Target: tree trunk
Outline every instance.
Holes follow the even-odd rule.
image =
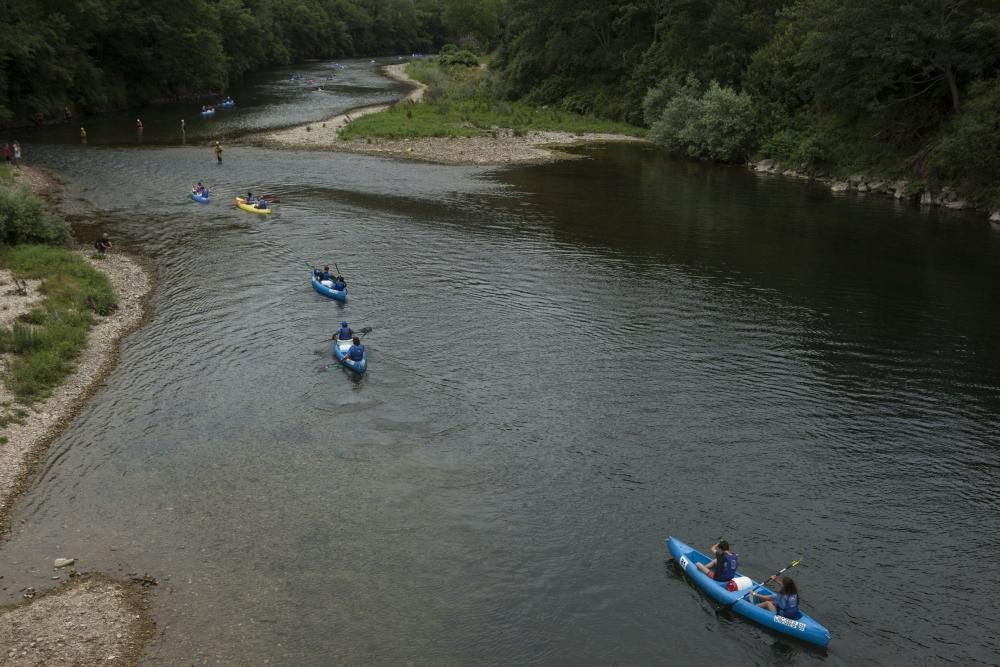
[[[951,95],[954,111],[958,114],[960,107],[960,101],[956,78],[953,68],[949,66],[945,68],[945,75]]]

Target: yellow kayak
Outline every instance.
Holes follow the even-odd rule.
[[[270,208],[264,209],[258,209],[255,205],[247,204],[245,199],[236,196],[235,203],[241,210],[259,214],[271,214],[272,210]]]

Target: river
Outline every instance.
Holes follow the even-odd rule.
[[[653,147],[614,145],[576,149],[583,159],[511,169],[442,166],[347,154],[283,151],[227,144],[223,165],[214,164],[212,126],[190,128],[183,147],[169,109],[149,115],[141,147],[125,114],[99,119],[85,147],[66,128],[42,129],[26,145],[26,160],[57,170],[67,184],[61,200],[84,241],[103,231],[154,261],[159,279],[149,324],[123,341],[120,366],[51,449],[33,487],[18,501],[11,534],[0,549],[5,603],[24,586],[49,587],[53,557],[74,556],[83,570],[152,575],[160,581],[151,598],[158,631],[146,654],[149,664],[666,664],[997,664],[1000,586],[982,566],[1000,546],[1000,313],[1000,232],[977,216],[912,206],[729,168],[671,160]],[[795,573],[806,610],[832,630],[828,654],[791,643],[717,610],[669,564],[663,542],[669,533],[706,550],[721,534],[732,542],[745,571],[759,578],[801,556]],[[287,69],[266,76],[238,100],[240,116],[220,120],[219,136],[317,118],[399,94],[367,61],[352,61],[337,102],[286,83]],[[333,366],[325,339],[341,320],[369,327],[369,373],[360,380]],[[350,283],[351,302],[339,306],[309,289],[306,264],[335,261]],[[281,197],[270,220],[235,210],[227,198],[251,188]],[[184,199],[189,185],[201,178],[218,198],[208,207]]]

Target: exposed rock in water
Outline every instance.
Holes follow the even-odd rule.
[[[74,558],[56,558],[54,561],[54,568],[60,568],[68,566],[74,564],[77,560]]]

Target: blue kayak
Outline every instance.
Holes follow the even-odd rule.
[[[347,298],[346,289],[339,291],[326,286],[321,283],[314,274],[311,274],[311,282],[314,289],[316,291],[322,295],[341,302],[346,302]]]
[[[202,196],[193,191],[191,191],[190,194],[191,199],[199,203],[205,204],[209,204],[209,198],[207,190]]]
[[[218,106],[224,109],[233,108],[235,105],[235,101],[231,100],[221,102]]]
[[[828,630],[803,612],[800,617],[794,620],[783,617],[757,606],[746,598],[738,599],[748,591],[734,592],[726,591],[726,583],[717,582],[697,569],[696,563],[708,564],[712,559],[686,544],[671,536],[666,540],[667,548],[681,570],[705,593],[715,602],[724,606],[732,605],[730,609],[741,616],[778,633],[821,647],[826,647],[830,640],[830,634]],[[757,588],[758,592],[770,594],[775,592],[761,588]],[[754,581],[754,587],[760,582]]]
[[[334,357],[347,368],[359,375],[363,374],[366,370],[367,366],[367,352],[366,350],[361,361],[354,361],[346,357],[350,349],[353,344],[351,340],[344,341],[338,339],[333,342],[332,346]]]
[[[212,116],[215,112],[214,108],[210,109],[208,109],[200,112],[200,114],[204,117]]]

